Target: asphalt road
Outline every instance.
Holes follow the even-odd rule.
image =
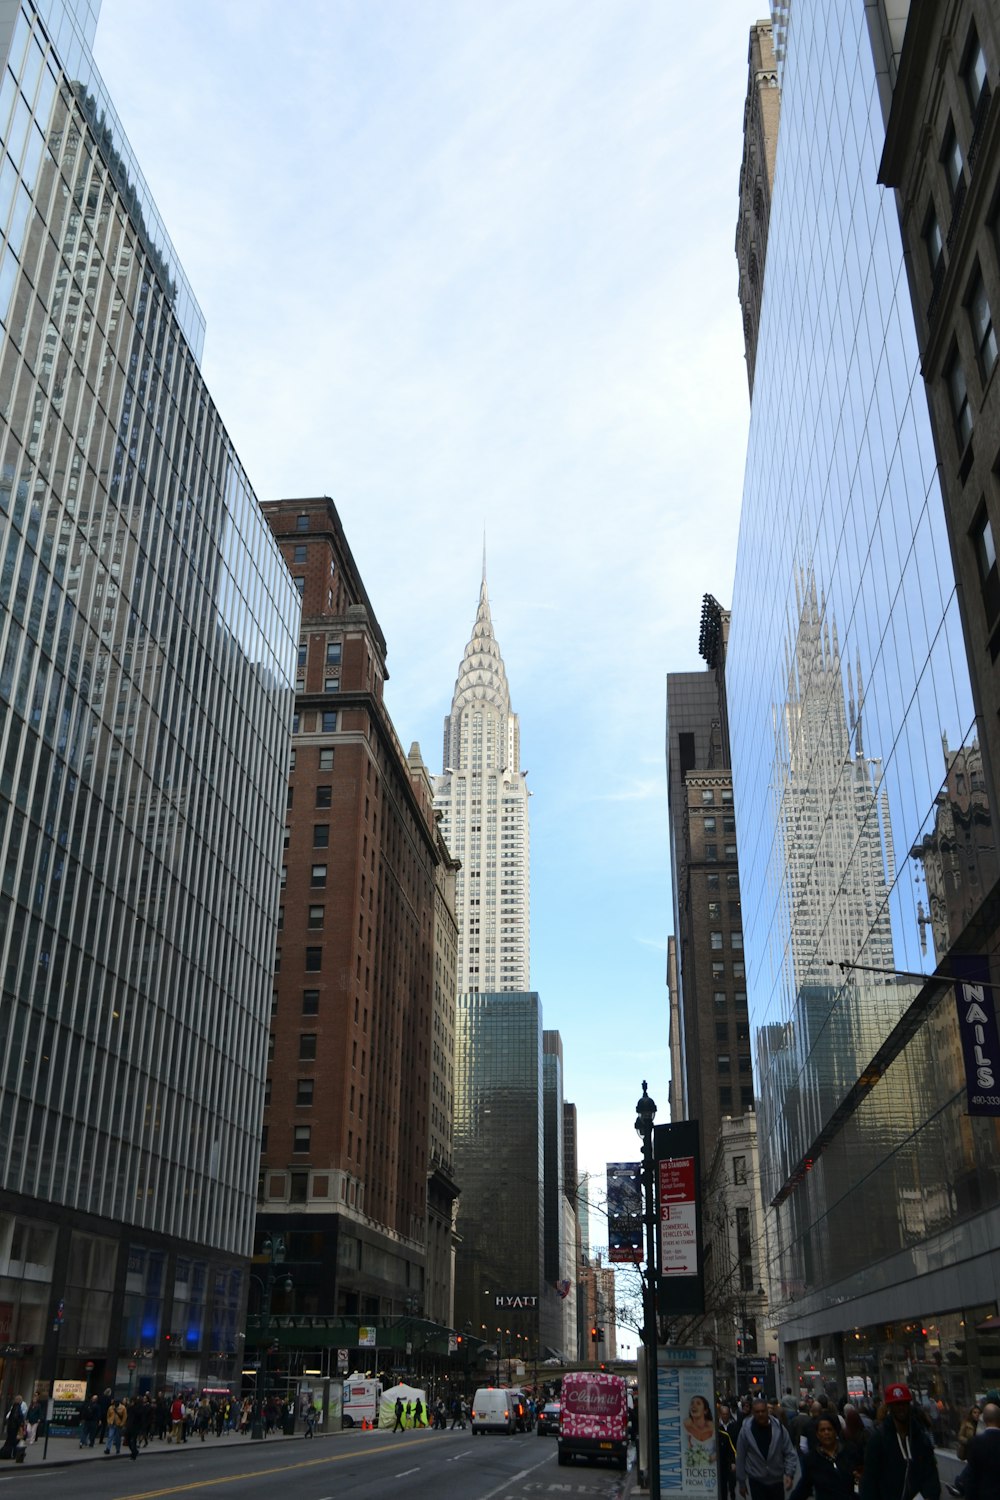
[[[5,1465],[0,1474],[0,1496],[29,1500],[156,1500],[173,1495],[198,1500],[346,1500],[416,1500],[544,1500],[548,1495],[593,1500],[620,1500],[626,1477],[615,1469],[580,1464],[559,1468],[555,1439],[530,1434],[475,1436],[459,1430],[395,1433],[377,1430],[306,1441],[200,1443],[181,1450],[158,1448],[138,1458],[98,1458],[58,1468]]]

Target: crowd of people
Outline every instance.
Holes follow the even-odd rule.
[[[939,1500],[942,1490],[935,1452],[935,1434],[929,1416],[904,1382],[888,1385],[878,1406],[864,1398],[835,1404],[826,1394],[797,1404],[788,1392],[779,1402],[746,1397],[736,1406],[721,1400],[716,1413],[716,1437],[724,1494],[731,1500],[776,1500],[855,1500]],[[1000,1392],[991,1391],[983,1405],[972,1407],[959,1431],[959,1455],[965,1467],[946,1491],[962,1500],[996,1500],[1000,1495]],[[688,1421],[705,1420],[705,1414],[692,1412]]]

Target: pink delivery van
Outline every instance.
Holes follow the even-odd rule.
[[[628,1416],[626,1382],[622,1377],[611,1373],[586,1371],[569,1373],[562,1378],[561,1407],[558,1434],[558,1462],[565,1465],[579,1454],[589,1460],[606,1459],[624,1470],[627,1466]]]

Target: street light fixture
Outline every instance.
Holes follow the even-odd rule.
[[[646,1271],[644,1287],[644,1317],[643,1340],[646,1352],[647,1370],[646,1388],[649,1500],[661,1500],[660,1487],[658,1411],[656,1283],[655,1270],[655,1220],[653,1130],[657,1108],[648,1092],[647,1081],[643,1080],[643,1092],[636,1106],[635,1129],[642,1142],[642,1167],[641,1174],[644,1193],[644,1219],[646,1234]]]

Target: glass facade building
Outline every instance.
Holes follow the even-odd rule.
[[[878,29],[862,0],[832,0],[823,7],[796,3],[782,8],[781,118],[756,366],[727,673],[749,1004],[754,1038],[762,1179],[771,1214],[772,1303],[791,1385],[798,1366],[914,1382],[960,1403],[990,1367],[988,1324],[1000,1289],[994,1246],[1000,1229],[996,1123],[968,1116],[953,988],[927,978],[959,949],[984,950],[972,922],[995,877],[995,829],[985,787],[964,642],[894,199],[876,184],[885,132],[877,75]]]
[[[233,1362],[252,1234],[299,601],[198,368],[203,323],[90,57],[94,7],[24,3],[0,12],[0,966],[5,1045],[0,1063],[0,1375],[6,1388],[29,1388],[39,1369],[74,1375],[88,1357],[102,1386],[128,1379],[131,1360],[139,1385],[192,1378]],[[62,1335],[51,1334],[53,1305],[66,1302]]]
[[[475,1335],[494,1345],[499,1330],[530,1342],[533,1354],[555,1346],[564,1325],[561,1298],[545,1279],[543,1028],[541,1003],[536,992],[507,992],[459,994],[456,1037],[454,1160],[456,1178],[461,1188],[456,1225],[462,1248],[456,1265],[455,1322],[459,1329],[468,1321]],[[509,1298],[523,1299],[521,1305],[503,1304]]]

